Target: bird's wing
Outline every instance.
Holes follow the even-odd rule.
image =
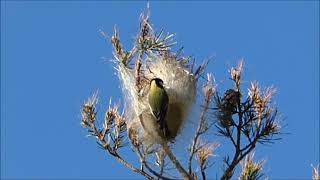
[[[159,115],[159,120],[164,123],[168,107],[169,100],[168,97],[167,93],[164,91],[163,94],[164,98],[163,102],[161,106],[161,109]]]
[[[168,107],[168,97],[166,93],[164,94],[164,98],[161,105],[159,106],[162,108],[157,109],[153,109],[153,113],[157,120],[158,121],[164,121],[165,119],[166,114]]]
[[[164,136],[168,136],[169,135],[169,131],[167,125],[165,121],[166,121],[166,115],[168,107],[169,99],[167,94],[165,93],[167,92],[163,92],[164,94],[163,93],[164,98],[162,102],[161,107],[160,109],[153,109],[153,114],[155,117],[157,121],[157,122],[160,126],[160,128],[163,132]]]
[[[162,122],[166,121],[165,120],[166,115],[168,107],[168,102],[164,102],[162,105],[162,107],[159,113],[159,120]]]

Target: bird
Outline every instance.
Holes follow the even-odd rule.
[[[169,98],[167,93],[163,85],[164,84],[162,79],[158,78],[152,78],[150,82],[150,89],[148,95],[148,100],[152,113],[156,119],[158,124],[159,124],[160,132],[162,132],[164,136],[165,137],[169,137],[169,130],[166,121],[166,116],[169,102]]]

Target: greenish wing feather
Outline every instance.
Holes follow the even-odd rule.
[[[151,94],[149,94],[149,103],[152,109],[154,116],[160,121],[164,121],[168,105],[168,96],[166,92],[164,90],[160,89],[159,90],[151,92]]]
[[[153,113],[157,120],[160,126],[161,131],[162,130],[165,137],[168,137],[170,133],[166,123],[165,120],[168,107],[169,99],[167,94],[165,90],[161,89],[157,89],[152,91],[151,91],[149,95],[149,102],[150,106],[152,109]]]

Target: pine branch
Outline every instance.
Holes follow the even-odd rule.
[[[95,136],[98,142],[97,142],[100,147],[104,149],[118,161],[126,167],[134,172],[138,173],[142,175],[148,179],[155,179],[147,173],[135,167],[125,160],[118,154],[117,150],[121,147],[122,138],[123,136],[119,135],[124,132],[125,122],[119,114],[117,107],[111,108],[109,105],[109,109],[107,112],[107,118],[105,118],[106,123],[105,130],[99,130],[96,126],[96,116],[97,112],[96,110],[96,106],[98,102],[98,97],[96,92],[83,106],[82,111],[82,118],[81,123],[85,129],[87,128],[91,135]],[[110,144],[110,142],[104,138],[106,138],[105,133],[110,132],[111,124],[115,122],[116,134],[113,140],[114,144]],[[112,136],[111,134],[108,135]]]
[[[177,159],[167,144],[164,143],[162,144],[161,145],[164,151],[168,156],[171,161],[175,166],[180,173],[182,175],[184,179],[191,180],[193,179],[191,175],[185,170],[181,164]]]
[[[236,68],[231,68],[230,73],[231,79],[234,84],[234,88],[226,91],[221,98],[213,85],[212,79],[212,75],[209,74],[203,90],[204,94],[204,101],[199,119],[199,123],[190,146],[190,154],[186,157],[187,161],[187,169],[184,168],[178,159],[173,153],[169,145],[174,142],[154,140],[151,146],[155,144],[161,148],[164,154],[163,156],[167,156],[174,167],[181,176],[185,179],[198,179],[201,174],[203,180],[207,179],[206,172],[209,166],[209,156],[212,156],[214,151],[219,145],[215,143],[207,142],[201,142],[202,136],[205,133],[214,125],[217,135],[227,138],[232,143],[234,150],[233,156],[226,156],[224,161],[226,166],[221,179],[231,179],[236,168],[241,161],[246,163],[243,167],[243,172],[240,177],[244,179],[248,177],[254,179],[259,178],[262,165],[253,163],[253,155],[250,160],[249,154],[255,149],[257,143],[265,144],[272,143],[279,138],[281,126],[277,123],[278,117],[277,109],[270,105],[271,99],[275,92],[275,88],[271,87],[261,91],[257,83],[252,83],[249,89],[248,96],[244,98],[244,94],[241,89],[241,83],[244,63],[241,61]],[[111,42],[114,48],[114,56],[119,63],[118,69],[121,75],[123,82],[127,80],[132,83],[125,84],[125,87],[130,89],[134,87],[132,97],[138,97],[135,103],[141,103],[144,107],[146,102],[139,99],[145,99],[144,93],[149,86],[148,80],[155,71],[146,73],[148,66],[148,58],[153,57],[164,60],[160,62],[173,62],[179,65],[177,69],[182,68],[191,78],[191,82],[197,82],[203,74],[208,63],[208,60],[194,70],[195,61],[191,62],[190,57],[181,56],[182,48],[175,53],[171,52],[171,46],[175,44],[173,40],[173,34],[166,33],[162,30],[158,33],[154,32],[149,21],[149,7],[147,13],[147,15],[141,15],[140,28],[134,45],[130,51],[126,51],[120,41],[119,33],[115,27]],[[98,146],[105,150],[118,161],[127,168],[149,179],[159,179],[172,180],[165,171],[165,157],[158,157],[157,165],[159,169],[155,171],[154,166],[147,162],[147,157],[144,151],[143,133],[148,132],[142,127],[127,126],[127,122],[123,116],[118,113],[118,106],[111,107],[111,100],[107,111],[105,115],[102,129],[97,128],[96,122],[97,114],[96,105],[99,100],[96,93],[82,106],[82,118],[81,123],[88,131],[90,135],[96,137]],[[134,151],[137,155],[140,161],[141,168],[137,168],[124,159],[117,151],[125,145],[126,136],[130,140]],[[208,124],[207,120],[209,111],[213,110],[216,121],[215,123]],[[194,157],[196,157],[200,171],[192,171]],[[134,59],[136,63],[129,63]],[[143,115],[136,113],[136,117]],[[167,81],[174,81],[177,79],[171,79]],[[213,109],[210,104],[215,104]],[[135,112],[137,111],[131,109],[129,111]],[[170,72],[167,74],[176,74]],[[151,132],[149,135],[154,136]],[[162,69],[159,70],[163,73]]]
[[[206,116],[207,112],[208,114],[209,107],[212,100],[212,98],[215,92],[215,89],[213,85],[212,75],[208,73],[207,82],[203,89],[204,97],[204,102],[203,109],[200,116],[200,120],[194,137],[192,143],[190,151],[190,153],[188,161],[188,173],[190,174],[194,173],[192,171],[192,160],[194,156],[198,149],[196,147],[198,144],[198,142],[200,135],[204,134],[209,128],[207,127]]]
[[[273,137],[280,134],[280,126],[276,123],[277,115],[277,110],[270,107],[269,102],[270,104],[271,99],[275,92],[274,88],[268,88],[263,92],[261,93],[257,83],[252,83],[248,94],[249,96],[243,103],[241,99],[242,95],[241,88],[241,77],[243,66],[243,61],[241,61],[237,68],[232,68],[230,72],[231,78],[234,82],[236,90],[227,90],[222,101],[220,97],[216,97],[216,107],[217,111],[216,116],[218,120],[218,124],[216,126],[220,135],[224,136],[230,140],[234,146],[235,150],[232,161],[227,160],[226,162],[227,166],[221,179],[230,179],[233,175],[235,169],[239,162],[255,148],[257,142],[264,144],[265,143],[272,143],[280,138]],[[235,141],[232,133],[229,128],[233,128],[234,126],[236,130],[236,141]],[[238,119],[237,123],[233,120],[232,115],[237,113]],[[243,146],[244,143],[241,141],[243,137],[247,137],[248,143]],[[227,118],[229,123],[225,123]]]

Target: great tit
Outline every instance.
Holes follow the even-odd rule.
[[[164,88],[162,79],[158,78],[153,78],[150,82],[150,87],[148,95],[148,100],[152,113],[155,117],[160,127],[160,132],[163,132],[164,137],[168,137],[170,133],[169,132],[168,127],[166,121],[166,115],[168,107],[169,102],[169,98],[167,93],[165,89]]]

